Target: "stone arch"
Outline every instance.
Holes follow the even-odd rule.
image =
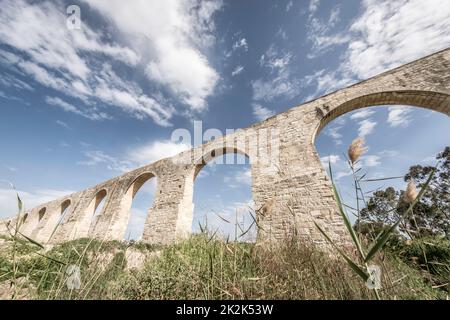
[[[141,173],[129,183],[125,189],[126,190],[121,200],[120,207],[119,219],[115,222],[116,226],[114,232],[115,233],[114,238],[118,239],[123,240],[131,218],[131,211],[134,199],[139,191],[143,186],[147,182],[153,179],[158,179],[155,173],[151,171],[147,171],[142,173]],[[151,203],[147,210],[147,217],[151,208]]]
[[[248,162],[238,163],[244,165],[244,164],[249,165],[252,173],[252,181],[250,187],[251,193],[251,197],[254,201],[255,198],[254,193],[254,173],[255,163],[248,152],[244,151],[241,148],[232,146],[228,147],[219,147],[215,148],[207,149],[202,156],[195,162],[194,171],[192,178],[189,182],[193,181],[192,182],[192,188],[190,196],[192,203],[192,216],[190,217],[189,226],[191,232],[192,232],[194,217],[194,210],[195,206],[194,201],[195,181],[203,168],[209,163],[220,157],[224,157],[224,161],[227,154],[231,154],[240,155],[244,156]],[[232,164],[236,164],[235,162],[229,163],[224,162],[223,165]],[[249,221],[254,221],[250,218],[249,216]],[[233,159],[236,160],[236,158]]]
[[[62,224],[66,222],[64,218],[67,218],[68,209],[72,202],[72,199],[66,199],[58,204],[58,202],[54,204],[53,209],[49,209],[46,215],[49,215],[43,223],[43,225],[38,231],[37,229],[36,239],[45,243],[51,240],[53,236],[57,230]]]
[[[61,209],[60,213],[63,214],[68,208],[71,204],[71,199],[68,199],[64,200],[61,204]]]
[[[91,209],[93,210],[88,211],[88,217],[90,220],[90,229],[89,233],[91,233],[94,229],[98,219],[101,214],[102,209],[103,211],[103,206],[101,206],[101,204],[105,205],[106,198],[108,194],[108,191],[104,188],[103,188],[96,193],[89,206],[87,210]]]
[[[40,222],[44,217],[46,213],[47,209],[48,208],[45,207],[41,208],[38,212],[38,222]]]
[[[312,140],[313,144],[320,132],[326,125],[343,114],[362,108],[383,105],[406,105],[428,109],[443,113],[450,117],[450,95],[445,93],[435,91],[415,90],[401,90],[399,91],[382,91],[356,97],[339,104],[333,108],[325,104],[321,110],[325,109],[325,114],[321,119],[319,124],[313,134]]]
[[[202,169],[205,166],[216,157],[224,156],[227,154],[240,154],[246,156],[251,161],[250,155],[239,148],[235,147],[217,147],[219,148],[214,148],[206,152],[198,159],[194,162],[195,166],[194,173],[194,180]]]

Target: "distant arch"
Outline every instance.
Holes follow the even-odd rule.
[[[92,219],[93,219],[101,213],[101,210],[103,207],[104,202],[106,197],[108,193],[106,189],[100,189],[102,190],[98,191],[92,201],[95,201],[94,204]]]
[[[47,208],[45,207],[44,207],[40,209],[38,213],[38,221],[40,222],[44,217],[46,213]]]
[[[61,223],[65,222],[67,215],[68,209],[70,206],[72,201],[70,200],[72,199],[66,199],[61,203],[60,210],[60,219]]]
[[[130,240],[129,237],[134,238],[134,240],[138,240],[142,237],[144,230],[144,224],[153,201],[151,198],[153,197],[152,193],[146,193],[147,199],[145,206],[145,219],[142,224],[136,225],[134,229],[130,230],[137,217],[132,215],[133,207],[136,197],[138,202],[144,198],[141,199],[142,187],[153,179],[157,179],[156,174],[150,171],[148,171],[138,175],[132,182],[128,184],[126,191],[122,199],[121,208],[121,215],[120,220],[126,228],[120,229],[118,236],[121,239]],[[130,233],[133,231],[133,234]]]
[[[103,210],[106,201],[105,200],[108,193],[106,189],[100,189],[95,195],[90,204],[88,208],[88,214],[87,218],[89,219],[89,229],[88,234],[92,234],[93,233],[100,215]]]
[[[448,116],[450,116],[450,94],[435,91],[413,90],[402,90],[400,91],[383,91],[360,96],[349,100],[339,105],[328,111],[329,106],[324,105],[324,108],[327,113],[323,116],[318,126],[313,134],[312,141],[314,143],[316,138],[324,127],[333,120],[344,114],[361,108],[383,105],[405,105],[424,108],[443,113]]]

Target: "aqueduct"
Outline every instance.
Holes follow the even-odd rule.
[[[149,179],[157,177],[157,188],[154,202],[147,215],[142,241],[153,243],[170,243],[190,233],[193,215],[193,182],[201,167],[212,158],[223,153],[244,153],[250,158],[253,181],[252,192],[257,212],[258,230],[258,241],[283,238],[294,231],[299,235],[318,243],[325,242],[312,223],[317,220],[336,241],[347,242],[347,237],[333,195],[331,185],[322,166],[314,145],[315,138],[323,127],[338,116],[356,109],[370,106],[400,104],[422,107],[450,115],[450,49],[446,49],[361,82],[293,108],[252,126],[218,138],[172,157],[160,160],[84,190],[41,205],[30,210],[21,216],[22,221],[21,232],[38,241],[54,243],[82,237],[97,237],[122,240],[125,232],[132,200],[137,191]],[[14,225],[16,217],[4,220],[0,232],[6,232],[6,224]],[[103,199],[105,203],[100,213],[93,221],[92,214]],[[272,160],[276,158],[276,165]]]

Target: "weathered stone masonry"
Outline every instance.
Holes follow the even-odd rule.
[[[194,180],[201,168],[209,159],[222,153],[236,152],[249,155],[253,180],[252,191],[257,211],[257,218],[259,223],[258,241],[281,239],[294,232],[317,243],[324,243],[323,239],[314,226],[313,221],[318,221],[336,241],[347,242],[347,237],[333,197],[330,182],[323,169],[314,145],[315,138],[325,125],[342,114],[360,108],[378,105],[401,104],[427,108],[450,115],[450,48],[434,54],[293,108],[250,127],[219,138],[193,149],[134,170],[93,187],[41,205],[29,211],[20,218],[25,220],[20,231],[38,241],[54,243],[87,236],[119,240],[123,239],[133,197],[146,180],[157,177],[157,188],[153,205],[149,209],[142,240],[151,243],[170,243],[189,234],[191,230],[193,207],[192,201]],[[268,136],[268,145],[261,144],[253,145],[260,137],[247,138],[264,129],[276,129],[277,134]],[[278,143],[277,166],[261,159],[265,154],[263,148],[269,148]],[[102,199],[106,201],[100,214],[93,220],[93,212]],[[2,221],[0,233],[6,233],[6,223],[14,224],[16,217]],[[205,155],[204,161],[198,162],[197,155]],[[65,210],[64,220],[56,228]],[[244,138],[248,140],[246,144],[238,144]],[[224,149],[224,144],[237,146]]]

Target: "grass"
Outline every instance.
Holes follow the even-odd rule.
[[[228,242],[215,239],[204,233],[169,246],[153,246],[113,241],[104,242],[91,239],[83,239],[67,242],[46,250],[24,241],[16,245],[21,252],[16,254],[17,271],[13,279],[10,251],[11,242],[4,243],[0,252],[0,296],[5,299],[15,298],[26,299],[343,299],[373,299],[373,292],[362,283],[345,262],[303,242],[292,239],[277,247],[268,248],[251,243]],[[399,256],[389,253],[384,253],[376,258],[383,267],[382,289],[378,291],[382,299],[446,299],[447,293],[440,288],[433,288],[427,280],[426,272],[404,262]],[[65,271],[70,264],[79,265],[81,272],[81,290],[69,290],[65,284],[68,276]],[[128,269],[127,253],[132,251],[147,257],[146,262],[138,269]],[[15,290],[11,290],[10,284],[13,280],[19,287]]]

